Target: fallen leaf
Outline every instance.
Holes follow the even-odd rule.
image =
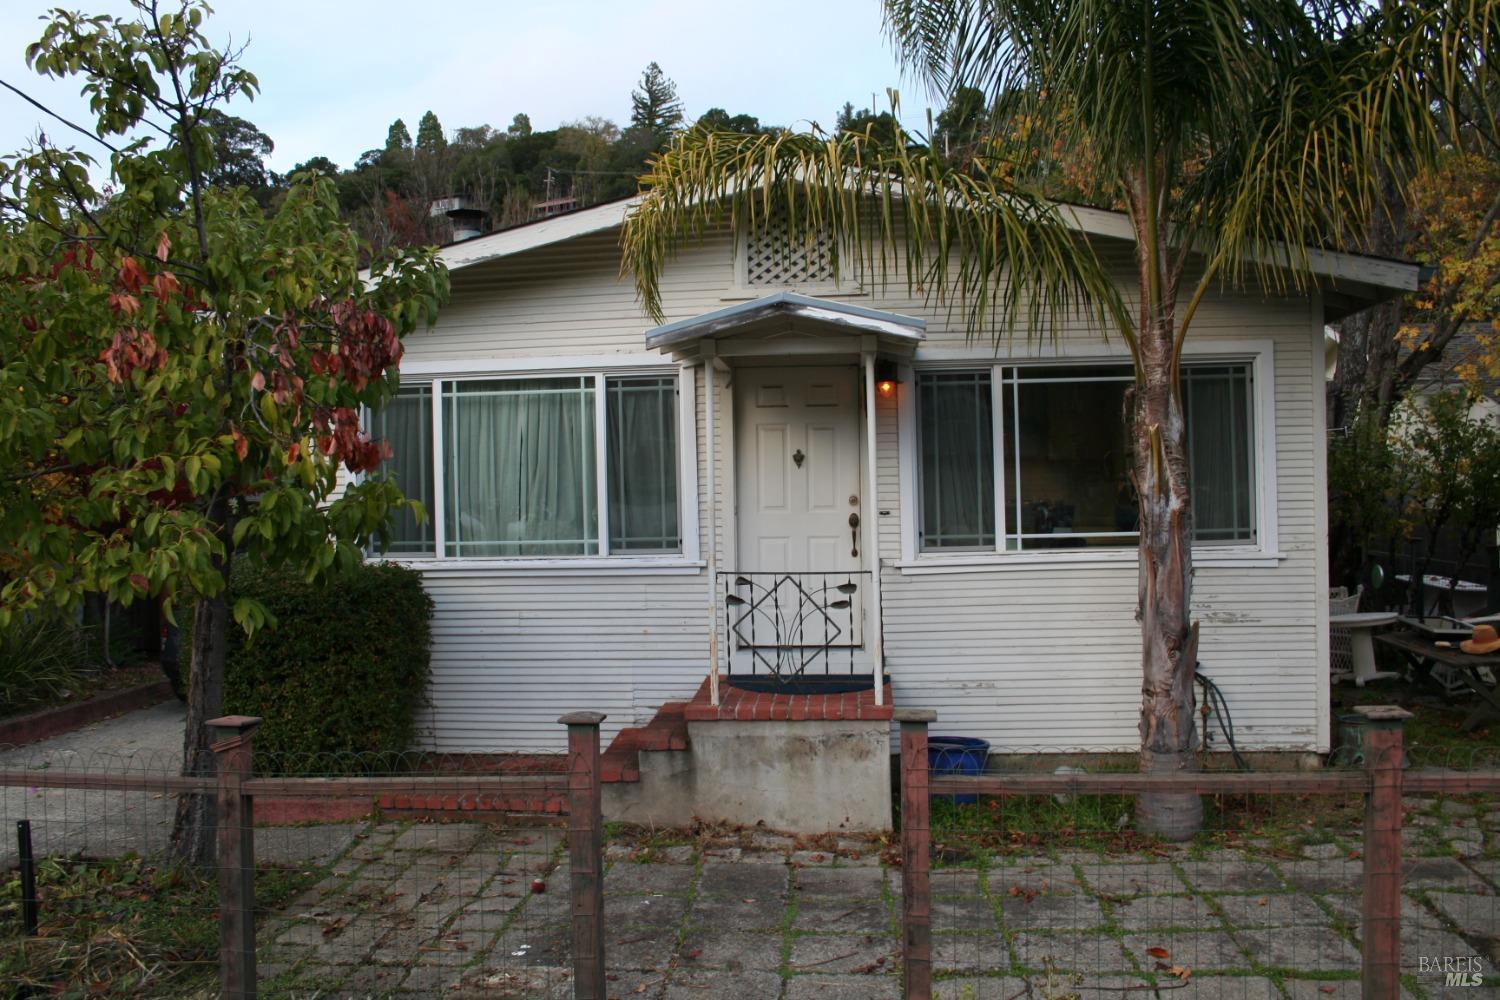
[[[1168,950],[1160,947],[1151,947],[1145,950],[1148,955],[1154,958],[1164,959],[1168,958],[1170,954]]]

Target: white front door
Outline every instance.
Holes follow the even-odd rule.
[[[734,375],[737,533],[736,571],[745,574],[789,574],[776,593],[759,597],[763,605],[775,604],[796,635],[781,635],[771,641],[796,645],[857,645],[861,642],[864,577],[849,576],[864,565],[860,519],[863,515],[857,367],[737,368]],[[761,627],[752,644],[766,644]],[[791,609],[798,602],[809,605],[798,612]],[[822,601],[825,611],[811,610]],[[825,608],[843,601],[843,607]]]

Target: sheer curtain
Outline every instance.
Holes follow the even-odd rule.
[[[430,386],[401,389],[373,418],[373,435],[389,442],[393,456],[382,464],[382,473],[391,476],[407,498],[420,501],[427,512],[427,522],[420,526],[411,510],[403,510],[394,520],[389,551],[394,554],[420,555],[433,553],[433,477]]]
[[[610,551],[679,551],[675,378],[668,377],[610,379],[607,385],[608,467]]]
[[[564,378],[450,383],[445,398],[445,464],[447,553],[457,556],[555,556],[595,554],[598,550],[595,472],[594,397],[592,378]]]
[[[1184,409],[1188,430],[1191,485],[1194,507],[1195,539],[1204,543],[1254,541],[1256,517],[1254,498],[1254,459],[1250,421],[1250,370],[1248,365],[1187,366],[1183,370]]]
[[[990,377],[988,373],[934,373],[921,376],[919,387],[922,469],[922,542],[924,548],[990,548],[995,542],[994,460]]]

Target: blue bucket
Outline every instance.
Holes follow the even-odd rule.
[[[952,775],[975,776],[983,772],[990,747],[988,742],[977,738],[936,736],[928,739],[928,760],[930,774],[934,776],[947,776]],[[960,805],[977,802],[977,795],[954,795],[952,800]]]

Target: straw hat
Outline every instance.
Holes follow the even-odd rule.
[[[1471,639],[1460,642],[1460,648],[1463,652],[1477,654],[1487,654],[1500,648],[1500,636],[1493,625],[1485,624],[1475,625]]]

